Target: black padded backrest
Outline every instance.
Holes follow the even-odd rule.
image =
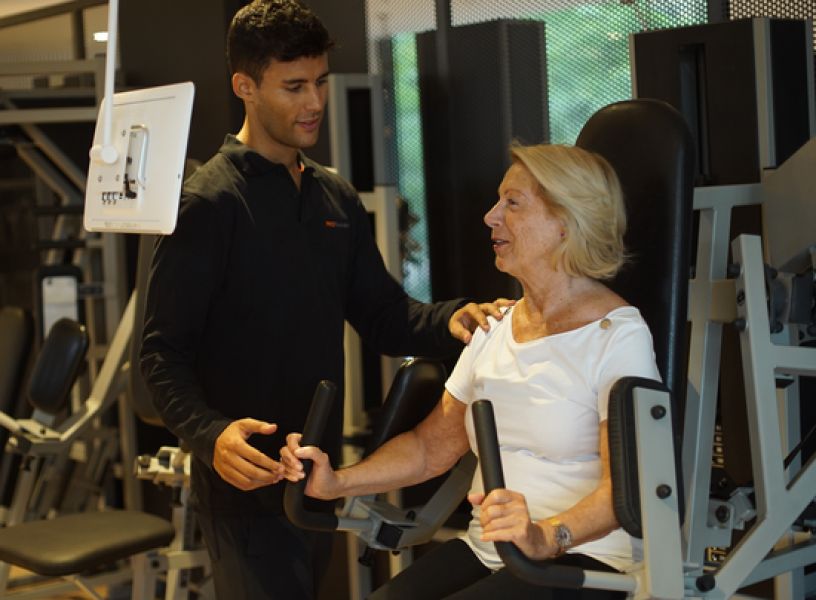
[[[692,137],[681,115],[671,105],[655,100],[640,99],[613,104],[598,111],[585,125],[575,144],[604,156],[616,171],[621,181],[626,204],[628,224],[625,242],[632,259],[610,284],[611,288],[640,310],[652,332],[657,363],[664,385],[671,393],[675,439],[675,457],[679,472],[679,422],[678,398],[684,398],[686,379],[686,332],[695,157]],[[612,463],[613,505],[618,520],[631,535],[642,537],[642,530],[632,394],[633,387],[663,388],[659,383],[625,377],[615,385],[610,393],[609,416],[609,444]],[[682,492],[678,487],[678,497],[682,505]]]
[[[133,329],[130,346],[130,362],[131,366],[129,379],[130,395],[133,410],[142,421],[157,426],[164,426],[153,403],[151,395],[142,376],[140,366],[140,356],[144,326],[146,294],[150,265],[157,236],[149,235],[142,235],[139,239],[139,243],[135,290],[135,311]]]
[[[0,309],[0,410],[9,414],[13,413],[33,338],[33,329],[31,319],[24,309],[17,307],[7,306]]]
[[[367,456],[391,438],[413,428],[428,415],[440,400],[446,378],[445,368],[439,363],[424,358],[412,358],[402,364],[396,374],[383,405],[364,455]]]
[[[80,370],[88,348],[88,337],[85,327],[74,320],[62,318],[52,326],[37,357],[28,386],[28,400],[35,408],[50,414],[57,414],[66,404],[70,390]]]
[[[628,227],[624,242],[633,259],[608,286],[640,310],[652,332],[658,368],[674,399],[683,398],[686,376],[685,342],[690,264],[695,152],[691,134],[681,114],[668,104],[657,100],[639,99],[615,103],[601,109],[586,122],[575,145],[602,155],[613,166],[622,184],[627,210]]]

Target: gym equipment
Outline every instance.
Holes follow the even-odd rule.
[[[691,285],[692,357],[689,379],[682,444],[683,468],[682,489],[674,479],[674,460],[666,444],[670,437],[669,416],[677,407],[668,400],[677,393],[647,380],[620,381],[610,397],[610,450],[612,458],[616,516],[626,530],[644,541],[644,561],[628,574],[615,576],[615,584],[595,580],[593,573],[537,565],[513,548],[499,547],[506,564],[518,576],[542,585],[619,589],[627,581],[634,598],[729,598],[746,585],[786,574],[776,584],[778,593],[797,598],[808,596],[812,590],[806,579],[789,576],[816,560],[816,540],[813,536],[812,504],[816,490],[815,458],[798,469],[798,431],[798,375],[816,375],[816,349],[798,343],[814,333],[814,240],[811,221],[800,218],[811,210],[809,190],[816,189],[811,167],[816,145],[812,139],[758,185],[699,189],[694,206],[701,211],[696,276]],[[740,336],[753,475],[751,484],[714,497],[709,489],[719,346],[716,325],[732,321]],[[740,234],[731,244],[734,263],[726,265],[728,224],[732,207],[763,199],[769,227],[765,241],[780,270],[764,265],[760,237]],[[483,459],[497,455],[487,404],[474,413],[481,444],[490,448],[480,453]],[[501,486],[500,465],[497,460],[482,461],[486,485]],[[707,560],[707,548],[726,548],[717,564]],[[734,530],[745,530],[737,543],[733,541]],[[783,232],[778,221],[788,216]]]
[[[684,387],[684,337],[688,276],[694,158],[691,136],[680,114],[666,103],[653,100],[635,100],[613,104],[602,109],[589,120],[580,134],[577,145],[605,156],[618,172],[627,202],[629,225],[626,244],[633,256],[632,263],[610,284],[611,288],[638,306],[653,332],[658,365],[666,386],[637,392],[644,402],[661,404],[665,415],[671,415],[668,390],[676,392]],[[639,578],[605,573],[585,573],[577,568],[556,576],[559,584],[589,585],[626,591],[645,590],[647,595],[662,597],[682,596],[683,586],[679,564],[680,542],[674,457],[671,444],[664,443],[674,435],[670,418],[663,418],[660,431],[650,430],[649,458],[657,467],[641,477],[642,489],[655,489],[660,485],[668,485],[673,492],[660,500],[661,504],[648,503],[643,522],[644,531],[659,531],[663,556],[675,556],[677,567],[674,574],[670,571],[671,561],[649,560],[659,549],[646,543],[644,549],[648,564]],[[372,527],[360,535],[382,542],[381,547],[392,549],[409,539],[410,518],[399,524],[395,518],[391,524]],[[464,475],[455,498],[444,498],[457,504],[470,486],[470,475]],[[430,503],[440,502],[448,490],[438,492]],[[551,581],[553,576],[550,572],[543,579],[534,571],[537,582]],[[295,494],[297,487],[288,483],[287,493]],[[319,525],[331,528],[333,521],[324,521]],[[338,526],[343,529],[346,524],[338,520]],[[436,403],[438,394],[428,402]],[[301,526],[313,525],[301,520]],[[613,464],[617,459],[613,450]]]
[[[300,527],[325,531],[354,531],[368,546],[362,560],[370,561],[371,549],[396,551],[429,541],[435,532],[454,511],[469,488],[476,462],[474,456],[468,453],[460,460],[428,503],[421,508],[401,508],[380,500],[374,495],[349,498],[339,514],[313,512],[302,508],[306,479],[294,484],[287,483],[284,499],[284,508],[289,519]],[[368,455],[389,439],[412,428],[428,415],[437,403],[442,393],[445,377],[444,369],[439,363],[414,357],[401,365],[386,399],[364,456]],[[305,425],[301,444],[306,445],[318,445],[330,410],[333,397],[333,384],[323,381],[318,387]]]
[[[198,587],[189,575],[191,569],[208,568],[209,560],[205,549],[193,539],[194,529],[187,503],[189,492],[189,455],[177,448],[163,448],[154,456],[139,457],[137,476],[174,488],[173,522],[138,511],[104,510],[59,516],[50,520],[24,522],[39,464],[50,457],[66,455],[94,420],[110,407],[118,395],[129,388],[135,410],[147,423],[160,423],[139,379],[135,377],[127,359],[139,353],[131,344],[135,321],[141,286],[146,280],[149,264],[144,258],[149,254],[153,239],[145,235],[141,240],[137,287],[129,302],[91,393],[79,410],[64,422],[54,425],[36,419],[16,420],[0,412],[0,424],[12,432],[12,443],[23,455],[24,465],[5,527],[0,532],[0,577],[0,590],[5,590],[4,597],[12,598],[32,592],[7,590],[9,563],[19,565],[45,576],[59,576],[69,581],[67,589],[77,586],[95,598],[94,586],[133,580],[132,598],[142,600],[154,597],[157,577],[166,571],[165,596],[167,600],[186,600],[189,590]],[[31,385],[37,408],[57,411],[62,408],[75,374],[66,367],[79,363],[80,333],[87,342],[83,329],[65,331],[69,321],[63,320],[55,325],[38,359]],[[130,557],[131,569],[84,576],[84,572],[115,563]],[[66,587],[57,582],[44,588],[43,594],[50,595],[66,591]],[[206,579],[197,590],[203,598],[214,596],[207,583]],[[30,544],[31,535],[42,542]]]
[[[9,446],[24,455],[14,502],[7,516],[5,526],[0,531],[0,589],[6,590],[9,564],[15,564],[47,576],[71,576],[75,585],[91,593],[91,584],[76,574],[167,543],[174,535],[173,526],[162,518],[130,511],[93,512],[63,516],[47,521],[24,521],[40,464],[66,448],[66,444],[73,442],[81,420],[68,419],[54,428],[40,415],[54,415],[63,409],[73,384],[83,363],[88,346],[88,336],[83,326],[69,319],[60,319],[52,327],[38,355],[27,389],[27,397],[36,410],[32,418],[16,420],[4,413],[0,413],[0,424],[10,432]],[[3,597],[15,597],[13,593],[5,593]]]

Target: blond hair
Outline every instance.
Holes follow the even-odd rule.
[[[572,276],[584,276],[600,280],[611,279],[627,260],[623,239],[626,228],[626,217],[621,186],[615,171],[607,161],[599,155],[574,146],[544,144],[525,147],[515,143],[509,148],[512,160],[526,167],[540,185],[540,195],[554,215],[564,223],[566,233],[553,258],[553,267],[562,264],[566,273]]]

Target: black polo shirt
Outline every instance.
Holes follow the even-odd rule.
[[[177,230],[157,242],[148,284],[141,368],[165,425],[191,446],[194,456],[193,488],[197,503],[206,510],[236,512],[281,512],[282,484],[244,493],[223,481],[211,467],[214,442],[230,421],[248,416],[278,424],[276,435],[251,437],[251,443],[277,460],[286,433],[301,431],[315,387],[322,378],[337,382],[339,396],[328,425],[323,447],[336,459],[339,455],[342,434],[343,324],[346,319],[372,348],[384,354],[450,357],[462,347],[447,333],[447,321],[461,300],[429,305],[412,300],[386,270],[371,233],[370,221],[355,191],[346,181],[305,158],[300,191],[283,165],[268,161],[229,135],[220,150],[185,183]]]

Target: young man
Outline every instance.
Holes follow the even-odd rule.
[[[141,368],[165,424],[192,449],[194,460],[192,478],[194,504],[212,560],[217,593],[221,599],[309,599],[316,594],[315,580],[328,560],[331,536],[298,530],[285,519],[282,507],[282,467],[275,459],[288,431],[301,431],[316,384],[326,378],[343,387],[343,323],[347,319],[373,349],[390,355],[453,356],[469,338],[476,325],[486,327],[485,313],[498,315],[498,307],[453,301],[430,305],[411,300],[386,270],[372,238],[368,218],[355,191],[347,182],[306,158],[300,151],[315,144],[326,103],[330,37],[316,16],[293,0],[256,0],[237,12],[228,31],[228,49],[233,91],[245,104],[246,118],[238,135],[228,135],[220,151],[185,183],[176,233],[157,242],[147,294]],[[327,428],[324,446],[336,462],[341,446],[342,402],[338,402]]]

